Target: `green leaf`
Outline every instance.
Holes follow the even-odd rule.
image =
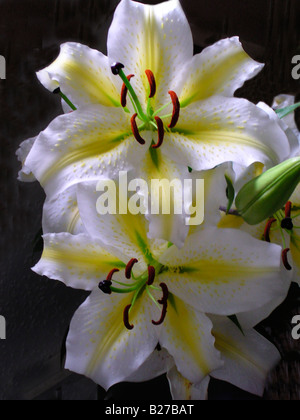
[[[300,102],[289,106],[287,106],[287,107],[275,110],[275,111],[279,118],[283,118],[291,113],[293,113],[296,109],[300,107]]]

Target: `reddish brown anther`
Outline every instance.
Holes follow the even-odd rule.
[[[152,319],[152,324],[156,326],[161,325],[164,321],[167,313],[167,309],[168,303],[166,302],[168,301],[164,302],[162,310],[161,317],[159,320],[160,321],[153,321]]]
[[[132,305],[131,304],[127,306],[126,306],[123,313],[123,321],[125,326],[128,330],[132,330],[134,327],[134,325],[131,325],[129,321],[129,311]]]
[[[161,300],[157,301],[159,302],[157,303],[164,304],[167,302],[169,295],[169,291],[167,285],[165,283],[161,283],[160,286],[161,287],[163,292],[163,296]]]
[[[154,75],[152,71],[150,70],[146,70],[145,72],[148,79],[148,80],[150,87],[150,91],[149,98],[153,98],[155,96],[156,92],[156,83]]]
[[[171,98],[173,105],[173,109],[172,118],[170,124],[167,126],[170,128],[174,128],[176,125],[179,119],[180,113],[180,103],[177,95],[174,91],[170,91],[168,92],[171,97]]]
[[[131,119],[131,126],[133,134],[136,140],[137,140],[139,144],[144,145],[146,143],[144,139],[141,137],[136,123],[136,119],[138,114],[134,114]]]
[[[134,258],[130,260],[126,266],[125,271],[125,277],[128,279],[132,278],[131,277],[132,269],[134,265],[134,264],[138,263],[138,260],[135,258]]]
[[[121,106],[125,108],[127,104],[127,97],[128,89],[125,84],[124,82],[121,91]],[[127,76],[128,81],[130,81],[133,76],[134,78],[134,75],[132,74]]]
[[[148,266],[148,278],[147,285],[150,286],[154,283],[155,277],[155,268],[152,266]]]
[[[164,127],[163,122],[160,117],[156,116],[155,119],[157,124],[158,130],[158,141],[156,144],[152,145],[152,148],[156,149],[160,147],[163,143],[164,137]]]
[[[106,281],[111,281],[113,276],[115,273],[120,271],[119,269],[115,268],[111,270],[108,275],[106,279]]]
[[[267,223],[265,227],[264,233],[264,237],[265,241],[270,242],[271,242],[270,239],[270,230],[273,223],[277,221],[276,220],[275,218],[270,218]]]
[[[288,201],[285,206],[285,218],[289,218],[291,217],[291,213],[292,205],[291,201]]]
[[[287,255],[290,250],[291,249],[287,248],[282,251],[282,261],[284,266],[288,271],[292,270],[292,268],[288,261]]]

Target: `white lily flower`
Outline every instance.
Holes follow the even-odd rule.
[[[190,28],[178,0],[173,0],[154,6],[145,5],[128,0],[121,0],[108,35],[108,57],[94,50],[76,43],[63,44],[59,58],[51,65],[38,73],[39,80],[51,90],[58,85],[61,92],[77,110],[58,117],[38,137],[25,163],[45,189],[47,196],[51,197],[79,182],[94,180],[102,176],[116,178],[120,170],[146,169],[150,180],[152,167],[163,173],[172,173],[173,162],[199,170],[210,169],[226,161],[234,161],[245,166],[257,161],[269,165],[276,164],[290,154],[290,146],[285,134],[264,111],[246,100],[231,97],[235,90],[261,70],[262,66],[246,55],[237,37],[220,41],[193,58],[193,43]],[[120,64],[113,67],[113,71],[122,77],[132,100],[124,110],[120,104],[120,90],[124,102],[126,89],[119,77],[112,75],[110,66],[114,60],[124,63],[124,72]]]
[[[158,343],[172,355],[179,372],[192,383],[198,384],[210,373],[221,366],[219,354],[215,349],[211,322],[205,314],[228,315],[258,308],[281,296],[285,291],[280,271],[280,247],[255,240],[243,232],[224,230],[205,226],[202,231],[189,235],[182,250],[163,241],[154,240],[147,237],[148,223],[145,217],[139,215],[123,214],[100,216],[96,210],[95,184],[79,184],[77,197],[81,218],[87,233],[76,235],[65,233],[44,235],[45,246],[42,258],[33,271],[61,281],[69,286],[93,291],[90,296],[74,315],[67,343],[67,368],[89,376],[102,386],[108,388],[132,375],[150,356]]]

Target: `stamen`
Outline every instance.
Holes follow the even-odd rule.
[[[125,66],[121,63],[117,62],[118,63],[114,63],[111,67],[112,73],[115,75],[119,75],[121,68],[122,70]]]
[[[174,128],[176,125],[179,119],[180,113],[180,103],[177,94],[173,91],[169,91],[168,93],[170,94],[173,105],[173,109],[172,118],[170,124],[167,126],[170,128]]]
[[[122,87],[121,94],[121,104],[123,108],[125,108],[127,104],[127,97],[128,89],[124,82]],[[128,81],[130,82],[131,78],[135,76],[132,74],[127,76]]]
[[[267,223],[264,231],[264,237],[265,241],[270,242],[271,242],[270,239],[270,230],[273,223],[277,221],[276,220],[275,218],[270,218]]]
[[[291,250],[288,248],[287,248],[282,251],[282,261],[284,266],[288,271],[292,270],[292,268],[288,261],[287,257],[287,253]]]
[[[291,217],[291,213],[292,205],[291,201],[289,201],[286,203],[285,210],[285,218],[289,218]]]
[[[150,286],[154,283],[155,277],[155,268],[152,266],[148,266],[148,278],[147,285]]]
[[[130,260],[126,266],[125,271],[125,277],[128,279],[132,278],[131,277],[132,269],[134,265],[134,264],[138,263],[138,260],[135,258],[134,258]]]
[[[111,270],[108,275],[106,279],[106,281],[111,281],[112,279],[112,277],[115,273],[120,271],[119,269],[115,268]]]
[[[152,71],[150,70],[146,70],[145,72],[147,76],[149,82],[150,88],[150,93],[149,98],[153,98],[155,96],[156,92],[156,83],[154,75]]]
[[[134,325],[131,325],[129,322],[129,311],[132,305],[130,303],[129,305],[125,307],[123,314],[123,321],[125,326],[128,330],[132,330],[134,327]]]
[[[161,300],[157,301],[161,304],[165,304],[167,302],[169,295],[169,291],[167,285],[165,283],[161,283],[160,286],[161,287],[163,292],[163,296]]]
[[[281,222],[281,226],[283,229],[290,230],[290,231],[293,230],[293,222],[291,218],[289,217],[284,218]]]
[[[167,312],[167,308],[168,304],[166,301],[163,305],[161,317],[159,320],[160,321],[153,321],[152,319],[152,324],[156,326],[160,325],[164,322]]]
[[[105,280],[105,281],[100,282],[98,286],[101,291],[106,294],[110,294],[109,295],[112,293],[111,288],[112,282],[110,281]]]
[[[133,134],[135,138],[138,142],[139,144],[144,145],[146,143],[144,139],[140,136],[136,122],[136,118],[138,115],[139,114],[134,114],[131,119],[131,126]]]
[[[163,121],[157,115],[155,118],[157,124],[158,132],[158,141],[156,144],[152,145],[152,148],[156,149],[160,147],[161,147],[162,144],[164,139],[164,128]]]

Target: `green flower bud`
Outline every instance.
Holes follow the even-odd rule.
[[[294,157],[268,170],[261,175],[253,179],[242,187],[237,196],[235,202],[238,212],[248,224],[253,225],[260,223],[273,215],[277,211],[283,207],[293,193],[300,180],[300,157]]]

